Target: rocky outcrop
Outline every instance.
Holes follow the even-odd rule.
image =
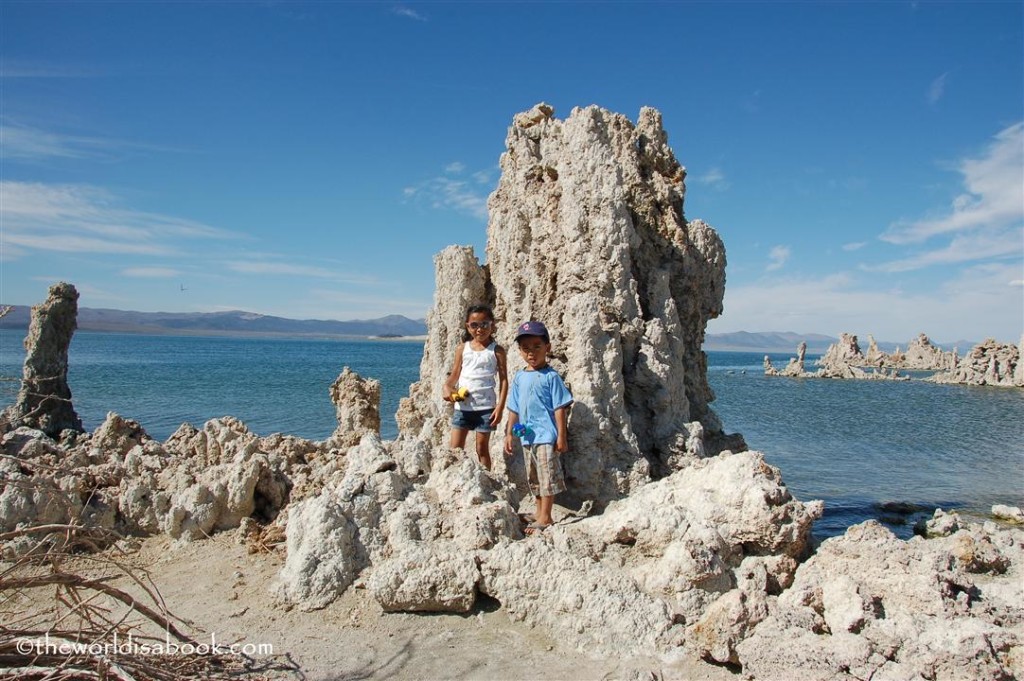
[[[3,417],[11,428],[25,427],[38,429],[51,436],[59,436],[64,429],[80,433],[85,429],[72,404],[72,394],[67,381],[69,348],[77,323],[78,292],[71,284],[60,282],[50,287],[47,301],[32,308],[29,329],[25,339],[26,357],[24,361],[22,382],[16,402],[5,410]]]
[[[868,334],[869,344],[868,350],[864,356],[864,362],[866,366],[884,366],[887,360],[887,355],[880,350],[873,335]]]
[[[380,434],[380,402],[381,386],[378,380],[362,378],[348,367],[344,367],[342,372],[331,386],[330,391],[331,399],[335,406],[338,425],[328,442],[332,446],[340,448],[352,447],[359,443],[365,433]]]
[[[807,347],[806,342],[802,342],[798,345],[796,358],[791,358],[786,367],[780,371],[774,367],[768,355],[765,355],[764,362],[765,375],[774,376],[799,377],[803,377],[807,375],[805,368],[805,359]]]
[[[480,265],[470,246],[449,246],[434,257],[436,283],[433,304],[427,316],[428,331],[420,367],[420,379],[410,387],[409,396],[401,400],[396,418],[401,438],[422,440],[433,446],[447,442],[452,407],[440,397],[442,386],[450,371],[456,347],[462,342],[466,310],[470,305],[481,304],[489,299],[486,289],[485,270]],[[503,457],[495,451],[492,459],[499,462]]]
[[[829,372],[839,372],[843,371],[842,367],[851,366],[861,366],[866,362],[859,346],[857,336],[849,333],[843,332],[839,341],[830,345],[823,356],[815,364]]]
[[[242,422],[230,416],[209,421],[200,429],[184,423],[164,444],[151,439],[140,424],[111,413],[93,433],[82,434],[71,443],[58,443],[40,430],[21,427],[4,435],[0,443],[0,476],[0,534],[36,524],[81,523],[134,535],[162,533],[184,540],[200,539],[216,532],[237,527],[250,517],[264,524],[274,522],[288,505],[319,494],[323,488],[344,480],[347,458],[329,440],[321,444],[277,433],[263,438],[249,431]],[[377,437],[370,429],[377,409],[368,403],[379,387],[346,370],[332,390],[341,420],[335,438],[352,441],[348,428],[356,428],[359,435]],[[415,478],[427,464],[421,450],[414,445],[404,448],[402,466]],[[17,554],[31,544],[17,541],[5,546],[6,553]]]
[[[993,339],[987,339],[972,348],[953,369],[934,375],[929,380],[939,383],[950,383],[985,386],[1024,387],[1024,372],[1021,368],[1024,349],[1024,337],[1020,347],[1007,343],[1000,343]]]
[[[848,678],[1009,679],[1024,673],[1024,546],[1017,531],[1001,530],[993,524],[956,526],[948,536],[902,541],[876,522],[870,521],[849,529],[845,535],[824,541],[812,558],[798,568],[792,587],[767,602],[768,614],[736,648],[736,658],[750,678],[809,680]]]
[[[908,376],[900,375],[897,371],[878,368],[867,372],[859,366],[865,362],[858,345],[856,336],[844,333],[840,341],[829,346],[824,356],[818,359],[816,363],[820,368],[813,372],[805,371],[806,343],[801,343],[797,349],[797,356],[791,359],[783,370],[776,369],[766,354],[763,363],[765,375],[798,378],[816,378],[874,380],[909,380]]]
[[[889,366],[911,370],[943,371],[956,369],[958,361],[957,351],[945,352],[939,347],[933,345],[927,335],[921,333],[918,337],[910,342],[899,363],[889,362]]]
[[[508,347],[520,320],[542,319],[552,335],[551,365],[562,373],[576,400],[570,415],[570,456],[564,458],[569,489],[576,502],[591,498],[600,506],[680,467],[698,454],[687,444],[698,424],[703,433],[701,441],[705,453],[744,448],[740,437],[728,438],[709,405],[714,396],[706,380],[706,358],[701,349],[707,321],[721,314],[726,253],[718,236],[706,223],[684,219],[683,204],[685,171],[669,149],[658,111],[643,108],[637,123],[597,107],[574,109],[565,121],[554,118],[552,108],[542,104],[516,116],[507,136],[500,183],[490,198],[486,267],[479,265],[470,249],[448,249],[437,258],[437,286],[419,383],[398,413],[403,436],[429,434],[437,444],[444,438],[444,406],[438,393],[469,303],[491,303],[499,323],[497,339]],[[524,365],[513,347],[509,353],[510,373]]]

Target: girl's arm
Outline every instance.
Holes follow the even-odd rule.
[[[451,395],[456,391],[461,373],[462,360],[464,344],[460,344],[456,349],[453,367],[442,388],[442,398],[446,401],[451,401]]]
[[[497,365],[498,392],[496,405],[490,423],[491,427],[496,427],[501,420],[507,398],[508,390],[507,367],[507,354],[504,348],[500,346],[495,346],[495,353]]]
[[[519,415],[515,412],[508,410],[508,418],[505,431],[504,444],[504,451],[507,457],[513,453],[513,438],[512,429],[519,421]]]
[[[555,448],[558,453],[563,453],[568,451],[567,431],[567,407],[563,406],[556,409],[554,414],[557,431],[557,440]]]

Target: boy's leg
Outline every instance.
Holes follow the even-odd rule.
[[[553,496],[542,496],[537,498],[536,523],[541,526],[546,526],[553,523],[552,513],[554,498]]]
[[[487,470],[491,470],[491,459],[489,449],[490,432],[478,432],[476,434],[476,452],[480,463]]]

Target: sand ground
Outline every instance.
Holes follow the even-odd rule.
[[[218,644],[272,645],[274,655],[287,655],[301,671],[301,676],[274,672],[273,677],[326,680],[389,679],[666,679],[717,681],[738,678],[727,670],[679,655],[676,659],[642,658],[595,659],[560,642],[554,634],[511,621],[497,602],[488,601],[467,615],[384,613],[365,588],[352,588],[323,610],[305,612],[277,601],[270,590],[284,558],[277,552],[251,553],[238,532],[226,532],[202,541],[181,544],[163,536],[147,538],[130,553],[117,558],[147,572],[172,613],[192,625],[191,633],[199,644],[215,639]],[[136,589],[126,576],[112,582],[128,592]],[[91,561],[73,567],[83,573],[96,569]]]

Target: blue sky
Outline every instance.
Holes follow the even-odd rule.
[[[1021,2],[523,2],[0,2],[0,220],[0,303],[38,304],[51,283],[65,279],[80,288],[82,306],[151,311],[211,311],[235,309],[294,318],[357,319],[394,313],[422,318],[433,300],[433,255],[448,244],[472,244],[483,259],[487,195],[496,187],[506,131],[514,114],[544,100],[564,119],[574,107],[595,104],[635,119],[642,105],[660,109],[673,151],[688,171],[685,217],[710,222],[725,241],[728,257],[725,312],[708,331],[850,332],[903,343],[923,331],[937,342],[993,337],[1015,343],[1024,329],[1024,7]]]

